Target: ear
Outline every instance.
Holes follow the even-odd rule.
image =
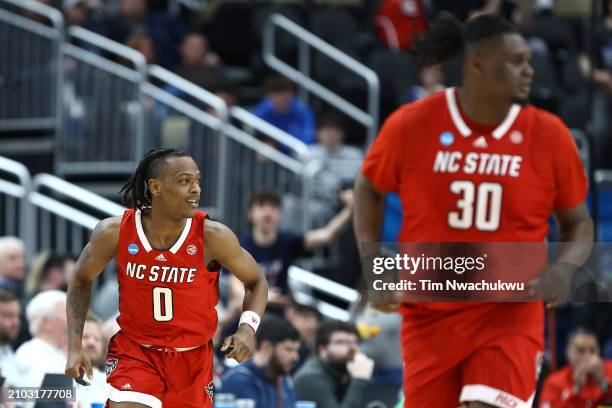
[[[482,75],[483,68],[481,59],[477,52],[469,52],[465,58],[464,69],[472,75],[478,76]]]
[[[152,178],[148,180],[148,187],[151,194],[151,196],[159,196],[161,193],[162,188],[162,184],[160,180]]]

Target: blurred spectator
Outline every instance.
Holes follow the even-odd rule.
[[[77,385],[77,402],[81,404],[81,407],[91,407],[95,404],[99,404],[103,405],[107,400],[110,390],[109,386],[106,382],[106,373],[100,370],[103,369],[105,360],[105,351],[103,333],[100,319],[91,312],[87,315],[84,327],[82,340],[84,353],[91,359],[93,374],[93,381],[89,381],[91,385],[87,386]]]
[[[33,298],[26,307],[26,314],[32,339],[22,344],[16,351],[16,357],[20,375],[20,386],[40,387],[45,374],[50,373],[64,373],[66,362],[67,334],[66,307],[66,293],[58,290],[53,290],[40,293]]]
[[[412,47],[414,38],[423,33],[426,29],[426,14],[422,0],[383,0],[374,18],[380,39],[392,50],[407,50]]]
[[[315,124],[314,115],[310,107],[296,95],[295,84],[287,78],[277,76],[273,76],[266,79],[264,86],[266,95],[253,109],[253,113],[257,116],[302,141],[307,144],[313,144],[315,141]],[[281,146],[281,150],[287,151],[286,147]]]
[[[420,68],[419,77],[420,84],[414,86],[409,90],[408,101],[411,102],[416,101],[440,91],[445,88],[444,81],[444,76],[442,66],[438,64]]]
[[[293,302],[286,310],[286,318],[296,329],[300,333],[301,346],[299,352],[300,359],[295,368],[296,371],[314,351],[316,335],[322,319],[321,313],[314,307],[305,305],[295,302]]]
[[[76,259],[69,255],[54,254],[48,251],[45,251],[38,255],[34,261],[26,280],[24,288],[24,295],[27,300],[41,291],[51,290],[55,289],[65,291],[67,290],[68,282],[74,270],[76,263]]]
[[[125,45],[141,53],[144,57],[147,64],[156,64],[156,53],[154,44],[152,39],[150,35],[143,33],[137,33],[129,36],[126,41]],[[131,63],[130,61],[125,65],[130,65]]]
[[[209,44],[207,39],[203,34],[197,33],[192,33],[185,36],[182,41],[179,48],[180,64],[174,68],[174,72],[178,75],[207,89],[214,85],[216,77],[214,73],[216,67],[220,66],[221,62],[218,55],[209,49]]]
[[[252,358],[245,363],[229,370],[223,377],[220,392],[232,394],[238,399],[253,399],[256,408],[294,408],[296,401],[295,391],[289,375],[299,358],[298,352],[300,345],[300,335],[291,324],[275,316],[265,316],[256,334],[257,348]]]
[[[2,376],[6,379],[5,384],[11,386],[17,385],[19,377],[17,362],[14,352],[11,345],[16,341],[20,328],[21,323],[20,318],[21,310],[21,306],[18,299],[15,294],[4,289],[0,289],[0,369]]]
[[[313,225],[324,225],[336,213],[340,203],[339,192],[343,189],[353,185],[355,176],[358,172],[364,155],[361,150],[353,146],[348,146],[343,143],[346,137],[344,124],[339,117],[332,115],[322,117],[318,124],[317,131],[318,143],[310,147],[309,152],[305,159],[309,166],[316,166],[317,170],[314,174],[313,200],[309,204],[309,210],[313,217]]]
[[[63,0],[62,7],[66,26],[79,26],[91,31],[100,32],[103,30],[103,24],[102,17],[92,5],[92,0]]]
[[[545,382],[540,399],[542,408],[572,408],[595,407],[605,402],[612,401],[612,391],[610,387],[612,380],[612,361],[603,361],[600,355],[600,349],[598,341],[594,334],[582,328],[578,328],[570,335],[566,352],[566,356],[569,364],[557,371],[549,375]]]
[[[357,327],[361,340],[362,338],[361,348],[363,352],[374,360],[375,364],[375,368],[373,378],[373,382],[384,384],[389,384],[396,385],[398,392],[403,382],[401,346],[400,338],[401,316],[396,313],[385,313],[378,311],[366,304],[364,309],[356,316]]]
[[[25,272],[24,243],[19,238],[13,237],[2,237],[0,240],[0,287],[11,291],[20,297],[23,290],[23,282],[25,278]]]
[[[308,360],[294,376],[295,386],[300,399],[316,402],[317,407],[334,408],[360,408],[364,398],[364,393],[374,369],[374,361],[359,351],[359,340],[357,331],[354,325],[340,321],[327,321],[322,323],[318,331],[316,342],[317,356]]]
[[[149,34],[153,40],[156,58],[159,64],[167,68],[175,66],[178,62],[178,57],[176,46],[187,32],[186,28],[180,20],[170,15],[163,11],[149,11],[146,0],[119,0],[119,5],[118,12],[114,15],[110,16],[108,24],[108,36],[112,39],[121,43],[125,43],[128,37],[134,34],[143,33]]]
[[[279,225],[282,213],[281,208],[281,198],[273,191],[262,191],[254,194],[251,198],[249,206],[249,220],[251,224],[251,232],[241,240],[241,246],[250,253],[262,268],[267,279],[270,290],[268,302],[268,309],[275,308],[288,305],[288,269],[298,257],[305,255],[312,250],[331,243],[350,220],[352,209],[352,193],[347,196],[344,208],[324,227],[303,233],[299,233],[280,230]],[[243,298],[243,285],[234,277],[231,286],[231,297]]]

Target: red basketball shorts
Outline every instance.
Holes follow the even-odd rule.
[[[476,401],[502,408],[531,408],[542,358],[543,346],[543,306],[539,303],[498,303],[479,305],[457,310],[441,311],[407,306],[403,306],[402,342],[404,365],[404,380],[405,408],[455,408],[465,402]]]
[[[110,340],[106,363],[107,382],[111,385],[110,401],[119,402],[137,402],[153,408],[202,407],[212,407],[213,389],[212,366],[213,362],[212,347],[211,343],[186,351],[165,351],[144,347],[127,338],[123,333],[119,332]]]

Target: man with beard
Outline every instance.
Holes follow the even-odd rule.
[[[18,378],[17,363],[15,358],[15,354],[11,346],[15,341],[19,332],[21,324],[20,318],[21,306],[17,297],[11,292],[4,289],[0,289],[0,369],[2,377],[4,377],[6,385],[14,385]]]
[[[327,321],[322,323],[317,333],[316,348],[319,356],[309,359],[295,375],[294,379],[297,392],[300,399],[314,401],[319,407],[332,408],[345,408],[360,407],[364,397],[364,392],[373,373],[374,361],[359,351],[359,340],[356,328],[351,324],[340,321]]]
[[[257,342],[257,348],[251,360],[228,371],[222,379],[221,393],[233,394],[236,399],[250,399],[254,401],[256,408],[294,408],[297,399],[291,380],[288,376],[294,366],[299,359],[300,336],[296,329],[288,322],[277,317],[268,315],[263,319],[260,328],[256,334]]]
[[[83,408],[92,406],[96,403],[101,404],[105,403],[110,391],[109,386],[106,381],[106,374],[101,369],[104,365],[104,339],[102,331],[101,321],[97,316],[90,312],[87,316],[84,325],[82,342],[84,351],[91,361],[93,373],[93,380],[90,386],[77,385],[77,399]]]

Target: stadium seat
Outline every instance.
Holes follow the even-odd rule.
[[[398,106],[401,103],[406,101],[406,96],[409,92],[411,87],[418,84],[418,79],[419,69],[417,65],[410,57],[407,53],[394,51],[382,47],[371,52],[368,58],[368,66],[378,74],[381,85],[382,95],[381,101],[383,113]]]

